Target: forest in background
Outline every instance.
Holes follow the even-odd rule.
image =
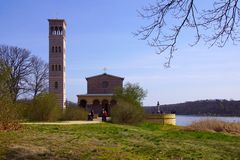
[[[164,113],[169,113],[173,112],[177,114],[178,115],[199,115],[218,116],[240,116],[240,101],[230,100],[221,100],[217,99],[215,100],[203,100],[174,104],[164,105],[160,105],[160,111]],[[155,114],[158,112],[157,106],[145,106],[144,109],[146,113]]]

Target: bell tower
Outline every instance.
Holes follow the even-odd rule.
[[[67,107],[66,106],[66,75],[65,71],[66,63],[66,23],[64,19],[48,19],[49,25],[49,91],[50,93],[54,93],[57,97],[58,104],[63,108]]]

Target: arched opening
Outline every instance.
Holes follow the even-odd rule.
[[[54,86],[55,89],[58,89],[58,83],[59,82],[55,81]]]
[[[102,106],[101,108],[100,101],[98,99],[94,99],[96,100],[93,100],[92,106],[92,110],[93,110],[95,114],[99,114],[99,116],[102,110]]]
[[[59,45],[58,50],[58,52],[61,52],[61,47]]]
[[[58,33],[58,27],[55,27],[55,32],[57,36]]]
[[[50,27],[50,34],[53,35],[54,33],[54,27]]]
[[[81,107],[86,108],[87,102],[85,99],[81,99],[83,100],[80,100],[79,105]]]
[[[52,52],[54,52],[54,46],[52,46]]]
[[[60,68],[58,68],[60,72],[61,70],[61,65],[57,66]]]
[[[55,71],[59,70],[58,69],[57,67],[59,66],[55,65]]]
[[[62,27],[59,27],[60,34],[61,36],[63,32],[61,31],[63,30]]]
[[[100,105],[100,101],[98,99],[94,99],[96,100],[93,100],[93,106],[99,106]]]
[[[55,47],[55,52],[58,52],[58,47]]]
[[[102,108],[106,110],[105,111],[109,114],[109,104],[108,100],[104,99],[103,101],[102,99]]]
[[[52,71],[54,71],[54,65],[52,65]]]

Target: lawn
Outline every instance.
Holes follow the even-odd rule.
[[[100,123],[102,124],[68,125],[25,125],[24,128],[18,131],[0,132],[0,159],[57,159],[61,160],[70,159],[94,160],[131,159],[137,160],[146,159],[151,159],[155,160],[159,159],[171,159],[175,160],[182,159],[225,159],[240,159],[240,136],[220,133],[183,131],[181,127],[167,126],[162,126],[155,124],[148,123],[138,126],[117,125],[108,123]]]

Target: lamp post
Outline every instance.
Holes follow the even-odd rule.
[[[159,115],[160,111],[160,105],[158,100],[157,105],[157,112]]]

